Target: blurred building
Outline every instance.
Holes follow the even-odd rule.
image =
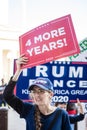
[[[0,79],[4,78],[6,83],[7,81],[8,83],[9,77],[13,75],[14,59],[16,59],[18,57],[19,53],[19,36],[23,33],[24,23],[25,19],[24,18],[25,16],[20,14],[25,14],[22,12],[25,12],[24,5],[24,0],[22,0],[18,2],[17,0],[13,1],[9,0],[4,0],[2,1],[0,0]],[[18,10],[19,8],[19,12]]]

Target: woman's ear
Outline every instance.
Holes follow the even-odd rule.
[[[51,90],[50,93],[50,100],[53,96],[54,94]]]
[[[54,94],[52,91],[51,93],[52,97]]]

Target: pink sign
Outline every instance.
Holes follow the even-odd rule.
[[[66,16],[53,20],[35,28],[27,32],[19,37],[20,50],[20,54],[27,54],[25,55],[29,57],[29,63],[26,65],[22,67],[24,68],[28,68],[45,63],[65,57],[73,55],[80,52],[79,46],[77,40],[71,17],[71,15],[66,15]]]

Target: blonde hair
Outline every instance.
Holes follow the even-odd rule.
[[[41,127],[42,125],[40,121],[40,113],[39,109],[37,105],[35,105],[35,120],[36,126],[36,130],[41,130]]]

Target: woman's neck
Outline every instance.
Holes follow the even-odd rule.
[[[49,105],[51,106],[38,106],[38,107],[40,111],[43,115],[48,115],[52,113],[56,110],[57,107],[53,106]]]

